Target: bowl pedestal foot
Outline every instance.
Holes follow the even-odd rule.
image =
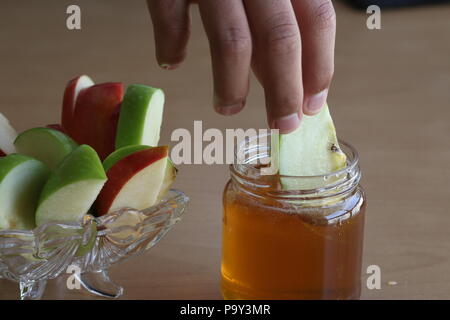
[[[82,273],[79,275],[77,275],[77,278],[80,283],[86,290],[92,294],[112,299],[120,297],[123,293],[123,287],[122,287],[111,280],[107,270],[103,270],[104,271]]]
[[[40,300],[45,290],[47,281],[43,280],[40,280],[36,281],[21,281],[19,285],[20,289],[20,296],[21,300]]]

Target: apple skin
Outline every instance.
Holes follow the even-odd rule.
[[[69,81],[66,86],[63,98],[63,102],[61,119],[61,123],[62,127],[64,127],[66,131],[70,131],[70,129],[73,123],[73,119],[75,110],[76,102],[78,95],[81,91],[95,84],[92,79],[86,75],[81,75]]]
[[[7,155],[1,150],[0,151],[0,157],[3,157]]]
[[[75,109],[73,127],[68,131],[71,137],[80,144],[85,144],[89,145],[95,149],[102,160],[115,150],[115,140],[120,108],[124,93],[124,87],[122,83],[104,83],[95,85],[81,91],[77,99]]]
[[[32,128],[21,133],[17,137],[14,144],[18,153],[32,157],[44,163],[52,170],[56,169],[60,162],[78,146],[69,136],[59,131],[49,128]]]
[[[107,171],[116,163],[122,159],[136,152],[152,148],[152,147],[144,145],[132,145],[134,146],[129,146],[121,148],[115,151],[108,156],[103,162],[103,166],[105,170],[106,171]]]
[[[101,216],[109,213],[115,199],[128,182],[137,174],[158,161],[163,160],[167,162],[168,154],[168,146],[159,146],[135,152],[123,158],[113,165],[107,172],[108,180],[98,197],[95,206],[96,215]],[[137,209],[146,209],[144,208],[137,208],[131,202],[128,206]],[[147,190],[136,190],[136,192],[147,192]]]

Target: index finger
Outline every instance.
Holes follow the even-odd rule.
[[[300,125],[301,109],[303,98],[302,69],[301,60],[301,43],[300,32],[292,5],[290,0],[266,0],[262,1],[244,0],[251,30],[254,37],[254,52],[255,66],[264,88],[266,99],[266,106],[269,126],[274,129],[279,129],[281,133],[288,133],[296,129]]]

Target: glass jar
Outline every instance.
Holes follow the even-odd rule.
[[[356,299],[360,298],[364,218],[366,205],[364,192],[359,183],[361,176],[356,149],[344,142],[340,142],[341,149],[347,156],[347,166],[343,169],[326,175],[305,177],[270,175],[262,175],[262,159],[269,160],[270,146],[259,144],[257,148],[247,148],[244,153],[253,153],[248,160],[230,166],[231,178],[225,188],[223,198],[224,211],[223,216],[223,241],[221,274],[222,274],[221,288],[224,299]],[[308,186],[308,189],[288,190],[280,187],[284,184]]]

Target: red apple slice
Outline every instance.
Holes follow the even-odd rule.
[[[97,199],[96,204],[96,211],[99,216],[127,207],[142,210],[152,206],[157,202],[166,174],[166,169],[168,162],[168,146],[162,146],[139,151],[125,157],[113,165],[107,172],[108,180]]]
[[[68,131],[69,131],[72,124],[75,108],[77,98],[80,92],[85,89],[94,85],[94,83],[92,79],[86,75],[82,75],[75,78],[69,81],[67,85],[64,93],[63,102],[61,122],[62,126]]]
[[[115,164],[122,159],[136,152],[152,148],[154,147],[143,145],[133,145],[131,146],[127,146],[119,149],[110,154],[103,162],[103,166],[106,172]],[[164,180],[157,198],[159,200],[163,199],[166,195],[176,178],[177,173],[177,169],[169,158],[167,158],[168,163],[167,164],[165,172]]]
[[[114,151],[119,112],[124,93],[124,88],[122,83],[103,83],[88,88],[80,92],[76,102],[73,125],[69,132],[71,137],[80,144],[88,144],[96,150],[102,160]]]
[[[16,152],[14,144],[14,140],[16,139],[17,135],[16,131],[15,130],[10,124],[7,118],[3,116],[4,115],[0,113],[0,156],[5,156],[9,154],[14,153]]]

